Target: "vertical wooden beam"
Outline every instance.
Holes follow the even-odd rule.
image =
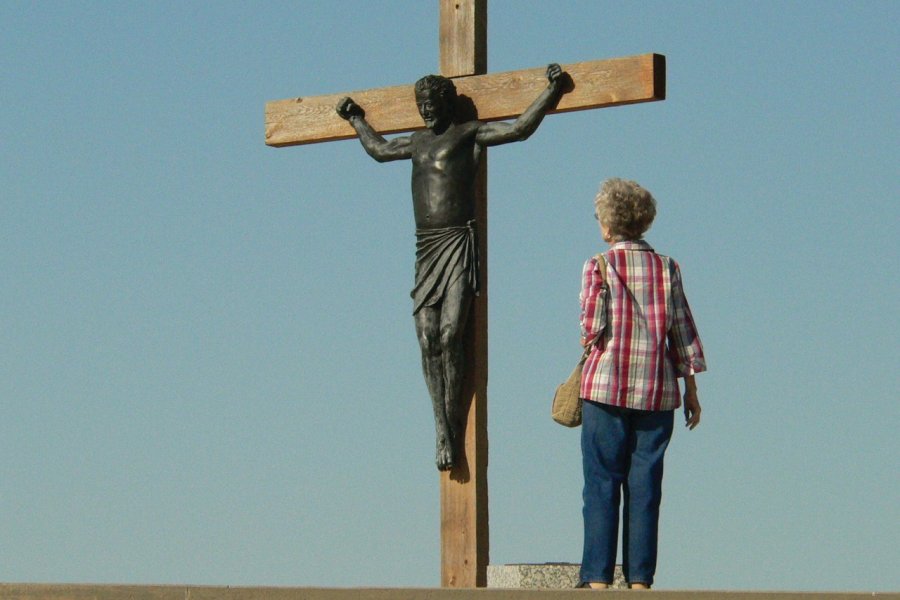
[[[441,586],[461,588],[486,587],[489,551],[487,468],[488,464],[487,410],[488,336],[487,308],[488,302],[487,197],[487,152],[483,151],[475,187],[475,213],[480,261],[480,295],[474,299],[467,330],[466,342],[467,378],[462,401],[466,407],[464,454],[453,469],[440,475],[441,514]],[[485,74],[487,67],[486,36],[487,0],[440,0],[440,68],[442,76],[453,77]]]
[[[485,74],[487,70],[487,5],[486,0],[440,0],[440,74],[446,77],[455,77]]]

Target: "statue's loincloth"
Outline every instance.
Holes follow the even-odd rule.
[[[448,288],[462,277],[475,294],[478,295],[478,256],[475,232],[475,221],[469,221],[466,226],[451,227],[438,229],[416,229],[416,240],[415,285],[411,293],[414,305],[413,314],[417,314],[423,306],[433,306],[441,302]]]

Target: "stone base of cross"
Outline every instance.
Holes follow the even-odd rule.
[[[476,188],[476,215],[481,263],[480,281],[481,293],[474,301],[467,334],[467,382],[463,396],[467,416],[463,454],[452,471],[440,473],[441,525],[441,586],[446,587],[485,587],[489,548],[487,474],[487,282],[487,230],[486,157],[483,153]],[[440,74],[453,78],[459,95],[470,100],[480,121],[504,120],[520,115],[546,85],[545,67],[486,75],[486,42],[487,0],[440,0]],[[351,126],[337,115],[335,107],[341,98],[351,96],[366,109],[366,120],[381,134],[400,133],[425,128],[416,106],[412,84],[361,91],[275,101],[265,104],[266,144],[279,147],[353,138],[357,135]],[[658,53],[562,65],[572,83],[551,113],[572,111],[660,100],[665,99],[665,58]]]

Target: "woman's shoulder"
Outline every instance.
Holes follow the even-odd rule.
[[[654,251],[655,254],[662,262],[668,269],[672,273],[676,273],[680,272],[680,267],[678,261],[672,257],[668,255],[662,254]]]
[[[646,250],[649,250],[651,254],[657,257],[662,261],[669,264],[673,264],[677,265],[677,261],[672,257],[657,250],[645,242],[644,242]]]
[[[585,260],[583,264],[582,271],[583,277],[587,277],[591,274],[597,274],[600,270],[598,262],[598,255],[593,255]],[[595,275],[590,275],[591,277],[595,277]]]
[[[584,263],[584,268],[592,267],[596,269],[601,259],[605,261],[605,262],[609,262],[609,250],[603,252],[599,252],[586,259]]]

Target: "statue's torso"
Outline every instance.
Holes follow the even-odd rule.
[[[474,217],[474,185],[481,149],[474,140],[480,123],[474,121],[453,125],[441,134],[436,134],[431,130],[418,132],[412,135],[412,192],[416,227],[420,229],[431,229],[464,225]]]

